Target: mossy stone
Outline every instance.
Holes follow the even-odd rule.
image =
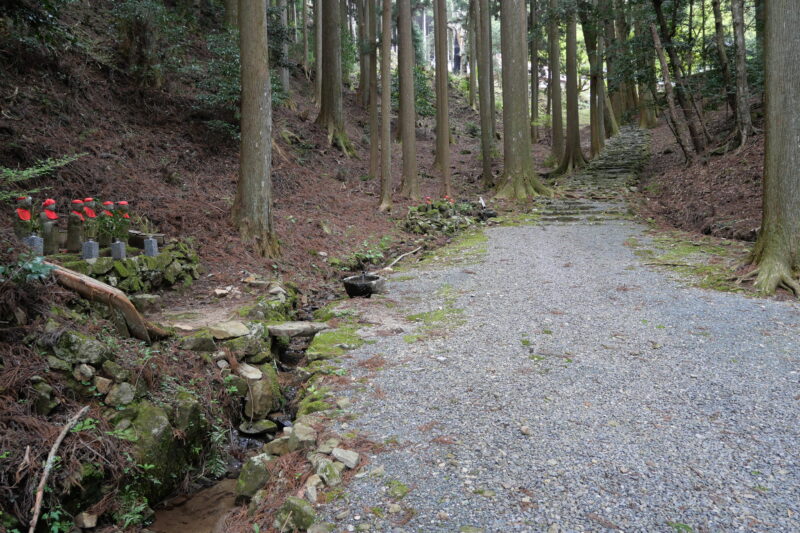
[[[198,352],[211,352],[216,351],[216,344],[213,336],[208,330],[202,330],[184,338],[180,345],[182,349]]]
[[[248,459],[243,465],[238,478],[235,491],[237,497],[250,498],[270,480],[271,476],[269,468],[269,464],[275,460],[270,454],[262,453]]]
[[[277,529],[281,532],[298,531],[305,531],[313,525],[316,519],[316,513],[313,507],[308,501],[297,497],[289,496],[277,512],[273,525]]]
[[[94,276],[104,275],[110,272],[114,267],[115,261],[110,257],[100,257],[95,260],[91,268],[91,274]]]
[[[93,338],[72,329],[61,334],[53,349],[56,356],[70,363],[86,363],[94,365],[99,365],[110,356],[110,352],[105,345]]]
[[[122,382],[127,381],[130,377],[130,372],[114,361],[112,360],[106,360],[102,366],[103,371],[116,382]]]

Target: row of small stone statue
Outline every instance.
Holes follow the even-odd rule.
[[[129,205],[127,201],[106,201],[101,203],[93,198],[72,199],[68,216],[65,248],[67,252],[74,253],[80,252],[83,259],[93,259],[99,257],[100,246],[110,246],[113,259],[122,259],[126,258],[126,244],[130,227]],[[60,218],[56,211],[56,201],[49,197],[42,202],[38,218],[32,215],[33,200],[29,195],[17,198],[15,234],[38,255],[51,255],[59,252],[59,234],[57,225]],[[145,254],[153,256],[158,254],[156,239],[145,239]],[[41,232],[41,237],[37,236],[37,231]]]

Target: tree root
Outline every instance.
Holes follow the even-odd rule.
[[[767,295],[771,295],[775,293],[778,288],[786,289],[796,296],[800,296],[800,283],[794,278],[790,269],[778,260],[766,258],[762,261],[758,268],[746,276],[751,278],[755,277],[754,287],[762,294]]]

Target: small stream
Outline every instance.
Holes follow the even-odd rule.
[[[235,505],[235,495],[236,479],[224,479],[212,486],[193,494],[176,497],[166,502],[166,506],[158,510],[155,515],[155,522],[148,528],[156,533],[210,533],[223,530],[216,526]]]

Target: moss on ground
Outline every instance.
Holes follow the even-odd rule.
[[[634,253],[645,261],[647,265],[665,268],[677,274],[681,280],[697,287],[726,292],[744,292],[744,288],[735,282],[738,278],[736,271],[739,265],[743,264],[749,251],[747,245],[738,241],[726,240],[674,231],[655,235],[649,243],[644,243],[633,237],[626,240],[625,245],[633,249]]]
[[[408,343],[414,343],[434,335],[442,335],[445,331],[454,329],[464,324],[463,309],[455,307],[455,301],[460,293],[450,285],[446,283],[436,292],[436,296],[443,299],[442,304],[434,310],[407,315],[406,319],[419,325],[415,334],[404,335],[403,340]]]

